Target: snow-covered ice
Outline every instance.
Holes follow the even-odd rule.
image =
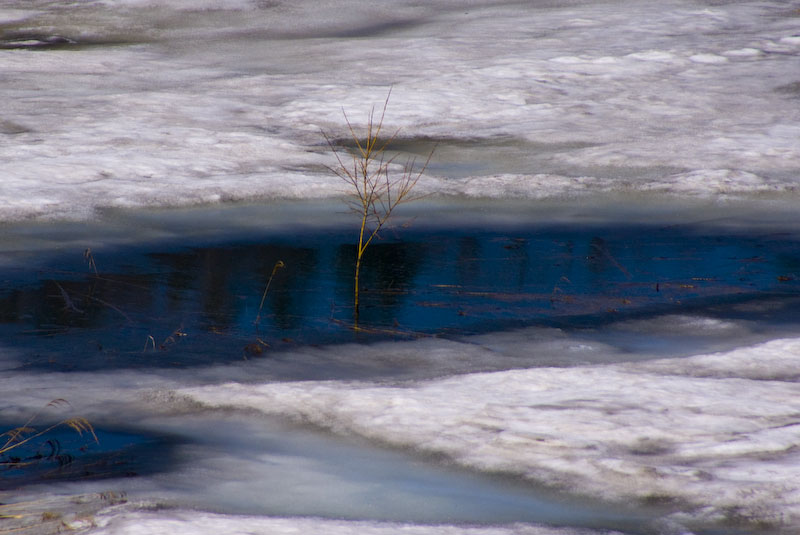
[[[785,339],[724,353],[638,363],[590,366],[574,368],[540,368],[459,376],[417,384],[395,386],[328,382],[250,385],[235,383],[186,389],[179,392],[212,407],[254,408],[266,413],[284,415],[343,433],[352,433],[379,441],[446,456],[459,463],[488,471],[509,472],[577,492],[643,502],[655,500],[688,501],[699,515],[711,518],[740,517],[796,525],[800,514],[800,459],[796,448],[800,438],[800,388],[796,382],[800,339]]]
[[[404,451],[448,460],[457,466],[514,476],[568,493],[645,506],[659,503],[672,512],[658,523],[664,530],[713,522],[797,526],[800,509],[800,464],[797,449],[800,433],[797,360],[800,355],[800,338],[777,339],[722,352],[644,361],[535,368],[451,375],[433,380],[405,382],[323,381],[275,382],[258,381],[270,364],[257,362],[183,372],[120,372],[26,376],[12,370],[13,383],[4,390],[18,409],[2,411],[5,419],[18,418],[68,391],[71,403],[94,422],[112,415],[147,427],[178,430],[193,425],[205,435],[204,441],[220,440],[226,451],[189,449],[185,457],[204,459],[200,467],[192,463],[170,476],[156,479],[162,499],[186,503],[185,491],[170,498],[178,488],[191,488],[193,481],[208,481],[210,492],[190,491],[191,500],[207,504],[221,488],[244,510],[281,499],[256,496],[273,488],[277,465],[300,473],[321,490],[302,490],[318,500],[336,503],[337,497],[321,498],[326,486],[334,485],[342,495],[360,496],[362,482],[337,481],[327,469],[320,478],[302,454],[308,440],[278,449],[268,430],[272,424],[240,420],[258,414],[312,425],[345,437],[359,437]],[[471,353],[473,361],[503,354],[546,349],[538,334],[527,330],[506,333],[500,345],[491,335],[467,340],[460,350],[455,342],[414,341],[363,347],[328,348],[331,354],[361,351],[363,358],[416,359],[429,354],[439,360]],[[229,528],[265,532],[292,521],[175,511],[149,511],[148,502],[134,502],[106,513],[99,531],[134,530],[136,525],[190,532],[205,529],[204,517],[212,523],[230,521]],[[564,351],[609,352],[605,344],[584,340],[581,344],[562,342]],[[139,500],[153,494],[153,488],[135,481],[124,488]],[[508,533],[559,533],[563,531],[526,524]],[[342,462],[354,453],[330,444],[327,455]],[[691,323],[699,330],[723,328],[699,317]],[[286,478],[282,492],[293,497],[297,484]],[[376,523],[368,529],[393,531],[400,528]],[[340,524],[336,529],[362,529],[358,522]],[[178,416],[195,424],[165,424]],[[360,459],[366,475],[372,469],[368,457]],[[299,457],[282,458],[286,451]]]
[[[95,520],[99,526],[91,532],[98,534],[135,535],[143,533],[154,535],[209,534],[287,535],[301,533],[313,535],[480,535],[590,535],[598,532],[588,530],[522,525],[506,527],[474,527],[431,525],[385,524],[314,519],[247,517],[235,517],[196,512],[192,511],[155,514],[144,512],[113,514],[99,517]],[[614,535],[613,531],[605,534]]]
[[[364,125],[370,106],[381,106],[391,88],[385,128],[398,129],[401,152],[423,158],[436,142],[439,147],[418,187],[443,219],[491,198],[495,222],[503,220],[502,203],[526,204],[543,219],[595,221],[627,217],[673,224],[706,220],[720,226],[749,227],[795,235],[800,163],[800,4],[797,0],[727,1],[455,1],[343,2],[218,0],[5,0],[0,9],[0,205],[4,250],[23,251],[77,246],[85,236],[36,234],[37,220],[93,221],[97,239],[121,244],[154,236],[134,211],[244,202],[274,206],[276,215],[258,222],[283,230],[286,200],[338,202],[346,187],[325,168],[334,162],[322,135],[347,136],[343,110],[356,126]],[[661,349],[657,359],[643,347],[623,348],[608,337],[580,337],[546,329],[484,334],[469,340],[424,340],[297,350],[344,359],[361,350],[366,356],[436,362],[434,377],[401,383],[344,381],[271,382],[258,362],[175,373],[142,370],[114,373],[42,374],[15,369],[12,342],[3,342],[5,418],[12,421],[56,398],[68,397],[79,412],[100,421],[121,413],[162,430],[154,421],[186,414],[211,421],[222,413],[277,416],[397,448],[441,457],[470,470],[499,472],[594,498],[664,505],[669,511],[662,533],[718,521],[800,529],[800,393],[797,368],[800,340],[790,333],[766,339],[760,324],[698,316],[688,312],[613,326],[617,329],[707,337],[717,350]],[[139,493],[155,492],[154,501],[106,511],[89,530],[98,533],[433,533],[574,535],[601,531],[524,525],[475,527],[233,515],[224,511],[148,508],[173,492],[169,482],[159,481]],[[526,369],[519,356],[542,355],[539,367]],[[181,481],[211,481],[207,474],[183,472]],[[231,458],[204,453],[217,469]],[[549,367],[561,355],[570,355],[570,366]],[[509,357],[502,367],[491,363],[499,352]]]
[[[371,105],[380,104],[393,86],[386,124],[407,139],[486,140],[505,135],[517,142],[516,169],[506,172],[507,154],[483,149],[480,173],[453,180],[447,166],[458,166],[458,150],[437,163],[420,186],[429,192],[458,196],[557,197],[596,192],[656,192],[679,195],[794,196],[800,157],[797,97],[794,87],[800,50],[795,2],[726,3],[717,5],[675,0],[654,7],[651,2],[450,3],[392,3],[392,7],[357,5],[351,11],[328,3],[231,1],[222,3],[127,1],[60,5],[42,0],[9,5],[3,12],[9,48],[2,53],[2,92],[7,105],[0,120],[1,215],[5,219],[36,217],[91,217],[95,209],[109,206],[180,205],[247,199],[337,196],[343,187],[323,169],[331,160],[319,130],[344,134],[342,108],[356,124],[362,124]],[[52,35],[76,41],[77,46],[36,50],[13,48],[14,40]]]

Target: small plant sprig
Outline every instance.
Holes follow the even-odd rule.
[[[142,351],[145,354],[150,346],[154,352],[158,349],[162,350],[167,350],[172,345],[177,343],[182,338],[188,336],[186,332],[184,332],[183,325],[181,325],[168,336],[164,340],[160,345],[157,345],[155,339],[152,335],[148,335],[145,341],[145,345]]]
[[[84,258],[88,265],[89,269],[93,271],[95,276],[98,276],[98,272],[97,267],[91,248],[87,248],[84,252]]]
[[[405,161],[401,172],[393,173],[392,168],[397,156],[386,158],[387,147],[399,135],[399,129],[385,139],[381,139],[385,115],[391,93],[390,89],[380,114],[376,119],[374,106],[368,116],[366,130],[363,138],[357,133],[347,114],[343,111],[344,118],[355,146],[348,154],[349,158],[342,155],[335,142],[323,131],[322,133],[337,160],[337,166],[328,168],[351,187],[352,195],[347,202],[350,208],[360,218],[354,277],[354,327],[358,331],[359,311],[359,288],[360,270],[365,252],[390,217],[397,206],[421,198],[412,195],[412,191],[427,167],[433,154],[433,149],[424,164],[417,169],[415,158],[410,158]]]
[[[279,269],[284,268],[285,264],[282,260],[278,260],[275,264],[269,277],[267,282],[261,299],[260,304],[256,318],[254,321],[254,324],[257,328],[260,323],[261,319],[261,315],[266,298],[273,279]]]

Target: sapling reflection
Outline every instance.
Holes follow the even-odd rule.
[[[387,222],[398,205],[420,198],[412,195],[412,191],[427,167],[433,154],[433,149],[424,164],[418,168],[415,158],[408,158],[401,166],[395,163],[397,156],[387,157],[386,151],[389,145],[399,135],[399,128],[387,137],[381,138],[386,110],[391,94],[390,90],[383,105],[380,116],[376,118],[374,106],[370,111],[363,137],[358,133],[345,112],[342,112],[354,145],[345,157],[334,140],[323,131],[323,135],[337,160],[337,166],[328,168],[350,186],[351,196],[346,202],[360,220],[356,252],[354,278],[354,327],[358,330],[359,312],[360,270],[365,252]]]

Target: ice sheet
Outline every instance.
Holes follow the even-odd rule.
[[[225,533],[229,534],[274,535],[292,534],[349,535],[551,535],[613,535],[614,532],[589,530],[562,529],[550,527],[523,525],[504,527],[469,527],[465,526],[393,524],[368,522],[354,522],[315,519],[273,518],[217,515],[192,511],[175,511],[167,513],[134,512],[96,517],[97,528],[90,531],[94,534],[135,535],[139,534],[158,535],[180,535],[185,534],[200,535]]]
[[[180,394],[212,407],[253,408],[397,446],[444,455],[464,465],[488,471],[508,472],[577,492],[642,502],[687,502],[692,515],[703,519],[747,520],[796,526],[800,520],[800,464],[796,445],[800,439],[800,388],[795,381],[800,339],[783,339],[723,353],[642,363],[589,366],[565,369],[543,368],[467,375],[401,386],[331,382],[248,385],[235,383],[180,390]]]
[[[323,168],[333,162],[319,130],[346,136],[342,109],[360,127],[371,105],[380,105],[393,86],[386,122],[387,129],[402,128],[401,137],[431,148],[437,140],[455,141],[456,150],[435,161],[419,190],[454,196],[545,199],[596,193],[763,198],[794,196],[800,164],[796,66],[800,50],[795,2],[726,3],[711,5],[687,0],[591,3],[393,3],[391,8],[357,3],[345,10],[338,3],[229,1],[208,3],[135,0],[88,3],[11,2],[2,16],[9,21],[0,36],[6,47],[1,58],[4,101],[11,103],[0,116],[0,218],[58,217],[87,218],[99,207],[176,206],[248,199],[337,197],[344,185]],[[486,144],[480,169],[464,169],[458,141]],[[511,154],[492,145],[499,135],[516,140]],[[14,49],[14,43],[24,39],[44,45],[35,49]],[[52,36],[69,40],[68,47],[47,41]]]
[[[317,507],[338,505],[319,496],[319,481],[331,481],[331,470],[307,461],[298,445],[278,447],[269,425],[253,420],[258,414],[308,424],[340,435],[452,462],[467,469],[510,475],[572,493],[634,505],[660,504],[676,512],[669,520],[690,527],[696,522],[748,523],[795,529],[800,523],[800,463],[798,457],[800,399],[797,378],[800,338],[784,338],[714,353],[612,364],[590,364],[620,351],[608,343],[541,329],[487,335],[456,341],[424,340],[368,346],[350,345],[303,349],[274,359],[360,360],[364,366],[407,362],[436,369],[440,378],[420,381],[273,381],[270,377],[271,359],[198,369],[30,374],[20,370],[5,370],[3,422],[23,421],[53,399],[68,398],[71,411],[101,425],[135,422],[140,428],[194,436],[179,458],[195,460],[168,473],[109,484],[149,503],[190,502],[210,510],[272,504],[274,499],[258,499],[277,469],[285,469],[286,490],[293,488]],[[616,330],[668,330],[715,339],[745,324],[682,316],[627,323]],[[132,529],[140,519],[154,529],[200,529],[183,514],[170,511],[139,513],[137,507],[109,512],[109,529]],[[574,361],[569,366],[516,369],[516,357],[534,353],[546,361],[559,354]],[[220,516],[218,521],[258,530],[270,520]],[[97,492],[110,486],[85,483],[66,487],[60,492]],[[512,370],[463,374],[464,370],[497,366],[501,361]],[[338,446],[317,446],[334,460]],[[215,494],[224,487],[226,500]]]
[[[346,190],[324,167],[333,164],[320,130],[346,137],[343,110],[357,127],[393,87],[385,127],[399,129],[410,154],[424,154],[439,140],[444,148],[419,184],[420,192],[452,197],[525,201],[559,220],[576,214],[559,210],[558,200],[578,198],[593,210],[605,195],[624,205],[652,205],[665,197],[709,199],[708,217],[724,216],[731,200],[796,203],[800,161],[799,1],[725,2],[669,1],[393,2],[390,7],[361,2],[137,0],[62,3],[45,0],[11,0],[0,13],[0,220],[91,218],[106,208],[171,207],[244,200],[336,198]],[[687,517],[800,526],[800,494],[797,365],[800,340],[787,338],[715,354],[648,362],[497,371],[399,385],[337,382],[257,383],[247,369],[205,369],[190,377],[150,372],[41,376],[8,370],[3,417],[16,418],[64,395],[87,416],[104,418],[118,409],[126,414],[200,412],[209,407],[228,406],[285,416],[383,443],[442,454],[467,467],[512,473],[578,492],[638,502],[688,502]],[[104,517],[98,529],[108,533],[294,530],[331,533],[464,532],[455,528],[217,516],[205,512],[132,512]],[[459,358],[484,367],[500,345],[510,352],[581,353],[615,352],[620,348],[574,339],[531,344],[499,335],[468,346],[409,342],[385,350],[411,358]],[[563,533],[551,528],[474,528],[473,533]],[[683,221],[680,215],[661,207],[659,218]],[[744,222],[739,204],[731,225]],[[443,373],[458,371],[459,363],[440,367]],[[323,351],[362,351],[351,346]]]

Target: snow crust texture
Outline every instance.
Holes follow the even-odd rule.
[[[171,514],[149,514],[145,512],[135,512],[97,518],[99,529],[93,529],[92,534],[125,535],[180,535],[187,533],[198,535],[215,535],[221,533],[233,535],[292,535],[301,533],[312,535],[529,535],[598,535],[597,531],[582,530],[526,525],[519,525],[504,527],[477,527],[434,525],[429,526],[419,525],[313,519],[249,517],[242,516],[236,517],[206,513],[176,511]],[[603,532],[603,535],[614,535],[613,532]]]
[[[0,13],[9,29],[0,35],[3,98],[8,104],[0,117],[0,220],[40,217],[87,218],[103,207],[174,206],[252,199],[336,197],[345,186],[324,168],[334,163],[320,132],[346,137],[343,110],[358,129],[364,125],[370,106],[381,105],[392,86],[386,131],[398,129],[411,155],[423,155],[438,141],[441,150],[418,187],[426,192],[452,196],[542,199],[597,194],[774,198],[795,195],[800,162],[797,60],[800,55],[796,1],[716,3],[676,0],[654,4],[648,1],[511,3],[393,2],[391,6],[318,2],[246,1],[198,2],[138,0],[68,3],[39,0],[9,3]]]
[[[481,470],[511,473],[571,491],[620,500],[634,500],[646,504],[660,501],[692,504],[693,515],[708,520],[746,520],[800,526],[800,417],[800,388],[794,380],[800,351],[799,339],[784,339],[728,352],[677,359],[571,368],[543,368],[464,375],[416,384],[395,386],[330,382],[247,385],[238,383],[187,389],[180,392],[208,406],[247,408],[290,417],[347,434],[357,434],[383,443],[444,455],[458,463]]]

